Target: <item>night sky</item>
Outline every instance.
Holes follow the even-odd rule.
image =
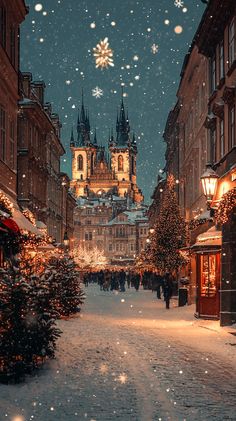
[[[107,145],[108,134],[111,127],[115,128],[117,108],[120,104],[122,83],[124,88],[124,99],[126,110],[128,107],[131,130],[135,132],[138,145],[138,183],[144,193],[146,202],[150,202],[150,197],[156,184],[156,177],[159,171],[164,165],[165,146],[162,136],[168,113],[175,103],[180,73],[183,61],[205,8],[204,4],[199,0],[176,0],[180,7],[175,6],[175,0],[50,0],[25,0],[31,11],[21,29],[21,71],[32,71],[34,80],[44,79],[47,87],[46,100],[52,102],[54,111],[58,113],[63,124],[62,141],[68,153],[62,160],[62,170],[71,175],[71,160],[69,146],[71,127],[76,128],[78,109],[81,103],[81,92],[83,87],[85,104],[89,108],[91,129],[96,127],[99,144]],[[93,48],[106,37],[109,39],[109,45],[113,52],[114,67],[102,70],[95,67],[95,59],[93,55]],[[92,90],[97,87],[104,92],[100,98],[93,97]]]

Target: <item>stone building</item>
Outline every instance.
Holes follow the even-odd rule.
[[[196,315],[200,317],[219,318],[222,325],[235,322],[236,318],[236,268],[235,264],[236,250],[235,239],[236,171],[236,130],[235,126],[236,88],[236,4],[234,0],[210,0],[208,4],[183,65],[180,84],[177,94],[177,102],[175,108],[170,112],[164,136],[167,145],[166,160],[166,174],[173,173],[178,181],[176,191],[182,213],[191,228],[190,242],[189,246],[193,254],[188,274],[191,278],[192,286],[196,286]],[[201,175],[205,172],[206,162],[210,162],[219,178],[213,200],[207,204],[201,185]],[[217,225],[217,208],[227,202],[229,195],[233,203],[229,211],[228,221],[222,225]]]
[[[147,206],[131,204],[127,198],[116,196],[109,197],[84,199],[79,199],[75,211],[75,230],[74,234],[75,242],[75,247],[81,247],[90,250],[97,248],[103,251],[109,265],[124,265],[134,263],[135,258],[145,246],[149,234],[147,212]]]
[[[141,205],[143,198],[142,191],[137,187],[136,167],[137,147],[134,134],[130,136],[130,125],[122,97],[120,109],[116,124],[116,138],[112,131],[108,141],[108,154],[104,148],[98,145],[96,130],[93,139],[91,137],[89,116],[85,109],[83,99],[78,119],[76,141],[72,130],[71,138],[72,164],[72,177],[71,186],[72,190],[77,197],[77,207],[75,211],[75,234],[74,238],[76,245],[92,250],[96,247],[104,252],[109,264],[122,264],[134,262],[135,257],[145,242],[148,235],[148,218],[143,214],[146,207]]]
[[[109,157],[104,147],[98,146],[96,131],[92,140],[91,136],[89,115],[85,110],[84,103],[82,97],[82,104],[77,123],[77,138],[75,139],[72,131],[70,144],[72,153],[72,176],[71,187],[77,197],[115,194],[122,197],[129,196],[132,201],[138,203],[143,201],[143,196],[141,190],[137,187],[136,172],[136,168],[137,146],[134,134],[130,136],[130,128],[128,116],[125,111],[122,97],[119,116],[117,116],[116,129],[116,136],[115,139],[112,132],[108,141]]]
[[[0,0],[0,91],[0,188],[9,195],[12,199],[16,200],[17,192],[17,119],[19,92],[18,82],[19,60],[19,44],[20,46],[19,29],[20,25],[24,20],[28,12],[24,0]]]
[[[75,206],[75,201],[70,197],[69,188],[69,182],[68,178],[60,173],[60,160],[65,151],[60,140],[60,131],[61,125],[58,115],[53,113],[50,103],[45,103],[44,99],[45,85],[43,81],[32,81],[32,75],[29,73],[21,73],[21,98],[19,102],[18,127],[18,201],[22,208],[28,209],[36,216],[37,224],[41,229],[44,224],[47,233],[59,243],[63,241],[65,231],[72,231],[73,221],[71,213],[71,207]]]

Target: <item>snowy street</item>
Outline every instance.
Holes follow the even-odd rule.
[[[172,308],[178,303],[172,299],[170,311],[165,309],[163,301],[157,301],[154,292],[141,290],[137,292],[133,289],[118,294],[100,291],[98,285],[91,285],[86,290],[87,298],[81,315],[66,321],[59,321],[63,334],[58,344],[57,359],[48,363],[36,376],[27,378],[25,383],[17,385],[0,385],[0,420],[35,421],[64,421],[85,420],[107,421],[112,420],[161,421],[172,420],[177,421],[236,420],[235,410],[236,406],[236,337],[228,332],[233,332],[233,328],[221,329],[217,322],[194,320],[194,306],[179,308]]]

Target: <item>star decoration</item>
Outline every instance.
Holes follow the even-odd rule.
[[[113,53],[112,49],[109,48],[108,38],[106,37],[97,44],[96,48],[93,48],[93,54],[95,58],[96,64],[96,68],[100,67],[101,68],[108,68],[109,66],[113,67],[114,66],[113,59]]]

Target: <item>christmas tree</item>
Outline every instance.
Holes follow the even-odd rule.
[[[180,252],[180,249],[185,246],[186,240],[186,224],[184,220],[181,216],[175,193],[175,179],[171,174],[167,179],[166,189],[163,194],[163,199],[160,208],[159,216],[156,221],[153,234],[150,240],[151,248],[150,252],[152,257],[151,258],[156,268],[162,271],[169,271],[171,272],[177,269],[186,263],[185,259]]]
[[[60,332],[55,326],[55,316],[50,306],[50,302],[48,295],[48,290],[44,286],[40,285],[39,279],[35,276],[27,279],[23,276],[19,269],[10,268],[7,270],[1,269],[0,274],[0,380],[5,381],[13,379],[16,381],[21,380],[25,374],[30,372],[37,367],[47,358],[53,358],[55,353],[56,339],[60,336]]]

